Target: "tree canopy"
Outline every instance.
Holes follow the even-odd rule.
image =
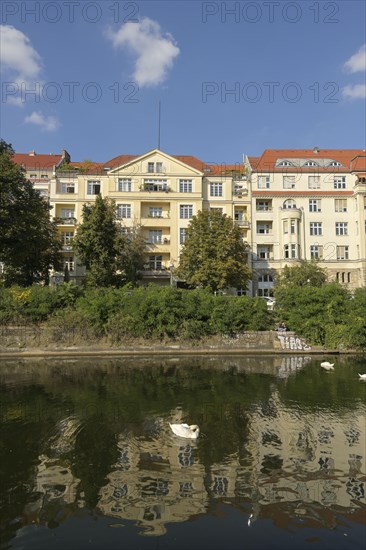
[[[304,260],[293,266],[285,266],[281,273],[276,274],[276,287],[277,291],[281,288],[300,287],[305,286],[316,287],[320,287],[326,283],[328,278],[326,269],[322,268],[316,260],[308,261]]]
[[[182,249],[178,271],[178,275],[191,286],[207,288],[212,291],[223,290],[229,287],[246,288],[252,272],[248,266],[248,245],[243,240],[242,232],[232,219],[218,210],[203,210],[193,217],[187,229],[185,242]]]
[[[32,183],[26,179],[24,169],[12,161],[13,151],[12,146],[1,139],[0,144],[0,259],[4,264],[3,280],[6,285],[17,284],[23,286],[28,286],[37,282],[48,282],[50,268],[59,269],[61,243],[57,233],[56,224],[50,220],[50,206],[34,188]]]
[[[124,233],[117,219],[116,205],[113,200],[98,195],[94,204],[83,204],[83,222],[78,228],[73,244],[79,259],[87,268],[87,280],[90,285],[100,287],[112,285],[119,286],[127,282],[136,282],[145,263],[146,245],[141,233],[141,228],[134,227]]]

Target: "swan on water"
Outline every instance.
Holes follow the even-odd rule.
[[[366,380],[366,374],[362,374],[358,373],[358,374],[360,378],[360,380]]]
[[[198,426],[199,425],[189,425],[184,423],[180,424],[170,424],[169,422],[169,425],[174,434],[181,437],[193,439],[197,439],[199,435],[200,430]]]
[[[325,362],[323,362],[319,365],[323,368],[327,370],[334,370],[334,362],[333,364],[327,361]]]

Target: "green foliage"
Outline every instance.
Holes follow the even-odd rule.
[[[4,273],[2,277],[5,285],[10,286],[15,284],[26,287],[36,282],[49,283],[49,270],[53,267],[57,270],[60,266],[60,257],[61,243],[58,236],[56,224],[49,219],[50,206],[34,188],[32,183],[26,179],[24,170],[12,161],[13,149],[1,139],[0,146],[0,224],[1,228],[0,239],[0,257],[5,265]]]
[[[140,227],[133,227],[127,234],[122,232],[122,228],[117,221],[116,205],[113,200],[98,195],[93,205],[85,204],[83,208],[83,220],[73,241],[73,245],[81,262],[87,269],[87,284],[92,287],[120,286],[127,282],[136,282],[145,263],[146,251],[146,244]]]
[[[186,240],[183,246],[181,254],[178,275],[191,285],[195,287],[207,288],[213,291],[222,290],[230,287],[245,288],[251,275],[247,263],[248,248],[242,237],[241,230],[232,219],[219,211],[213,210],[199,211],[192,219],[187,230]]]
[[[281,288],[300,287],[304,286],[319,287],[327,282],[327,273],[325,269],[323,269],[317,261],[312,260],[310,261],[302,261],[298,264],[290,267],[286,265],[282,271],[276,277],[276,289]]]

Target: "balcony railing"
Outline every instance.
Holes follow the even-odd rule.
[[[58,225],[75,225],[77,221],[75,217],[69,217],[65,218],[59,217],[55,217],[54,220]]]
[[[152,184],[145,184],[140,186],[140,191],[155,192],[165,192],[167,193],[171,191],[170,187],[168,185]]]

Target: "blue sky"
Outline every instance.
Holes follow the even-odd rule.
[[[182,2],[76,1],[4,1],[1,5],[1,136],[19,152],[58,153],[65,146],[74,161],[86,160],[105,161],[120,154],[141,154],[157,146],[158,105],[161,100],[161,149],[171,154],[191,154],[207,162],[234,163],[241,160],[243,154],[258,155],[266,148],[365,148],[366,48],[366,3],[362,1],[344,1]]]

